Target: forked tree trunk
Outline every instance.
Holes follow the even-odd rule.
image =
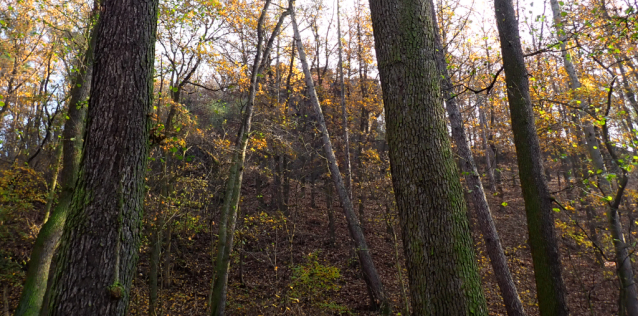
[[[298,26],[293,12],[291,16],[294,33],[294,38],[303,70],[306,84],[311,103],[316,114],[318,126],[322,134],[322,140],[325,154],[328,161],[331,176],[341,201],[350,233],[354,241],[363,274],[374,304],[380,308],[383,314],[389,314],[391,309],[382,283],[373,262],[370,251],[355,213],[351,199],[340,172],[323,115],[316,92],[299,32]],[[294,8],[294,1],[290,0],[290,9]]]
[[[553,315],[560,316],[569,314],[565,298],[566,292],[562,277],[562,270],[556,234],[554,228],[554,218],[552,208],[552,201],[544,175],[539,142],[529,90],[528,72],[525,65],[516,15],[513,7],[512,0],[494,0],[495,14],[500,39],[511,118],[518,163],[519,174],[525,205],[529,235],[529,242],[533,260],[539,306],[541,315]]]
[[[141,236],[141,223],[144,194],[144,181],[146,172],[152,93],[152,75],[154,66],[158,0],[101,0],[100,21],[96,30],[95,59],[84,151],[78,180],[59,248],[55,256],[55,269],[48,294],[50,298],[44,315],[125,315],[128,306],[130,289],[136,267]]]
[[[95,13],[91,18],[92,26],[87,50],[82,58],[82,63],[76,75],[72,80],[67,118],[62,135],[62,166],[60,183],[61,191],[57,204],[49,215],[48,211],[44,223],[33,246],[25,283],[15,315],[39,315],[41,310],[47,288],[47,283],[52,260],[61,238],[71,202],[75,184],[77,179],[82,149],[85,125],[86,109],[86,104],[90,89],[93,69],[93,52],[95,45],[95,23],[98,18]],[[96,7],[94,12],[98,12]],[[50,203],[47,207],[51,207]]]
[[[466,183],[474,206],[480,228],[486,245],[486,249],[509,316],[522,316],[526,314],[519,296],[505,257],[499,236],[495,226],[473,155],[467,140],[463,119],[455,98],[452,96],[453,86],[447,69],[446,50],[441,42],[436,21],[437,16],[433,15],[435,30],[436,58],[437,67],[441,75],[441,88],[452,130],[452,135],[460,160],[461,170],[465,176]],[[481,109],[480,120],[483,127],[482,132],[483,147],[486,151],[486,160],[490,169],[490,160],[485,129],[487,125]],[[494,185],[493,172],[490,178],[492,185]],[[430,6],[434,8],[434,2],[430,0]]]
[[[461,184],[448,137],[440,89],[440,75],[437,69],[434,24],[433,18],[434,10],[429,0],[369,0],[386,117],[386,133],[388,142],[393,184],[402,230],[404,249],[409,281],[413,315],[487,315],[487,309],[476,261]]]
[[[228,180],[226,184],[226,190],[221,213],[219,236],[217,244],[217,251],[214,263],[214,275],[211,283],[210,310],[212,316],[225,316],[225,311],[230,254],[233,246],[234,234],[239,205],[246,152],[254,108],[258,76],[266,66],[262,61],[268,56],[285,18],[289,13],[288,9],[281,15],[263,51],[263,26],[271,0],[266,0],[257,24],[257,48],[251,74],[248,102],[235,144],[233,159]]]

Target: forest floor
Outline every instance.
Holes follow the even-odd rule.
[[[229,280],[227,315],[330,315],[335,314],[376,315],[370,310],[367,289],[362,278],[338,201],[333,201],[336,221],[336,238],[334,246],[330,244],[326,203],[324,194],[316,194],[316,206],[312,207],[309,193],[303,194],[296,183],[296,195],[291,193],[290,214],[287,218],[265,210],[252,198],[242,204],[243,216],[239,224],[240,230],[237,234],[243,249],[233,255]],[[617,280],[612,267],[597,264],[593,247],[583,238],[584,234],[572,220],[572,216],[583,228],[582,219],[575,214],[556,213],[564,279],[568,292],[568,302],[572,315],[612,315],[617,313]],[[176,232],[174,236],[171,283],[160,287],[161,309],[159,315],[206,315],[206,305],[212,273],[211,252],[212,232],[204,230],[187,235]],[[527,240],[527,231],[523,200],[518,186],[505,185],[503,197],[488,197],[499,234],[523,303],[529,315],[538,315],[532,262]],[[366,208],[364,228],[374,261],[394,307],[394,315],[398,314],[404,304],[401,281],[398,276],[396,253],[400,257],[403,286],[408,287],[400,240],[396,245],[386,223],[386,210],[370,196]],[[496,281],[484,248],[484,243],[476,227],[470,206],[471,223],[484,290],[491,315],[505,315],[505,311]],[[146,245],[142,250],[140,263],[132,290],[129,311],[129,315],[148,315],[148,293],[149,249]],[[8,287],[3,285],[12,311],[16,307],[21,286]],[[30,249],[22,247],[14,249],[4,249],[19,257],[27,257]],[[248,186],[247,196],[255,196],[253,190]],[[0,303],[4,311],[4,299]]]

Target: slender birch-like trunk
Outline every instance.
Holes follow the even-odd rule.
[[[257,24],[257,30],[258,38],[255,56],[252,67],[249,91],[248,102],[235,144],[234,153],[223,204],[221,212],[220,226],[216,257],[214,263],[214,276],[211,284],[210,313],[214,316],[225,316],[225,311],[230,254],[232,249],[239,204],[246,152],[253,116],[258,76],[266,66],[265,61],[281,28],[285,17],[289,14],[289,10],[283,11],[264,49],[263,26],[271,0],[266,0]]]
[[[350,233],[354,241],[363,274],[374,304],[378,306],[383,314],[389,314],[391,309],[382,283],[373,262],[370,251],[364,236],[359,222],[356,216],[350,195],[345,185],[339,169],[319,101],[317,96],[305,53],[294,14],[293,12],[291,16],[294,33],[294,38],[303,70],[306,84],[311,103],[315,111],[317,119],[318,126],[322,134],[322,139],[324,148],[324,152],[328,161],[330,173],[341,201]],[[290,0],[290,9],[294,10],[294,2]]]

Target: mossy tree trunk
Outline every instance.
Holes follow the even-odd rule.
[[[529,91],[528,73],[525,64],[515,11],[511,0],[494,0],[495,13],[501,45],[510,113],[518,164],[519,174],[525,205],[529,235],[529,242],[533,260],[539,306],[541,315],[569,315],[565,297],[566,293],[562,278],[562,270],[560,262],[558,245],[554,225],[554,218],[552,208],[552,201],[544,175],[541,153]]]
[[[135,273],[141,238],[141,224],[148,145],[149,127],[153,86],[152,77],[154,65],[158,4],[158,0],[101,0],[100,22],[96,29],[95,57],[85,144],[78,178],[59,248],[54,258],[55,268],[48,294],[48,304],[43,311],[43,315],[126,315],[131,283]]]
[[[413,315],[487,315],[486,301],[482,290],[463,196],[463,192],[448,136],[440,89],[440,75],[437,69],[433,8],[429,0],[369,0],[386,117],[386,130],[392,174],[392,180],[398,209],[409,281]]]
[[[78,176],[78,172],[82,150],[88,94],[90,90],[93,67],[93,52],[95,44],[94,28],[98,18],[97,13],[97,3],[94,9],[94,13],[91,17],[87,50],[81,58],[81,62],[71,85],[69,105],[67,111],[67,118],[62,135],[62,167],[60,179],[61,192],[58,199],[58,203],[51,213],[47,212],[45,221],[33,246],[25,283],[15,315],[39,315],[47,288],[47,282],[52,259],[60,240],[68,213],[76,181]],[[49,203],[46,207],[52,207]]]

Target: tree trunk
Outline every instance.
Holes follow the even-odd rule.
[[[165,223],[167,230],[165,234],[165,241],[164,239],[165,250],[163,254],[163,268],[164,270],[162,274],[162,279],[163,288],[168,289],[172,286],[172,267],[173,263],[172,256],[172,224],[170,220]]]
[[[96,25],[93,25],[89,38],[89,42],[87,50],[82,58],[82,65],[72,81],[71,86],[69,105],[67,112],[67,118],[62,135],[62,167],[60,180],[61,192],[57,204],[51,214],[47,214],[43,225],[33,246],[25,283],[15,315],[36,315],[40,314],[47,287],[47,283],[52,260],[61,238],[71,202],[73,193],[77,178],[82,151],[88,95],[89,95],[93,70],[93,53],[95,45],[95,31]],[[97,20],[97,14],[93,14],[92,19]],[[94,10],[98,9],[96,4]]]
[[[230,254],[233,246],[234,233],[238,211],[247,145],[250,132],[257,88],[257,80],[265,65],[260,62],[267,57],[273,45],[274,39],[278,34],[284,19],[289,11],[282,13],[263,52],[263,24],[271,1],[267,0],[262,10],[257,26],[257,32],[258,36],[256,53],[251,74],[248,102],[235,144],[233,160],[226,188],[224,203],[221,212],[220,226],[215,263],[215,271],[211,286],[211,296],[210,303],[212,316],[221,316],[225,315],[226,296]]]
[[[613,241],[616,258],[618,276],[621,281],[621,300],[623,301],[627,314],[633,316],[638,316],[638,298],[635,285],[633,279],[633,270],[628,255],[617,205],[609,204],[609,208],[607,212],[608,222]],[[597,174],[599,189],[606,195],[612,194],[612,186],[606,178],[605,166],[603,157],[595,130],[590,120],[586,120],[583,127],[588,151]],[[550,0],[556,29],[561,45],[564,67],[570,79],[570,88],[574,93],[581,85],[574,66],[565,48],[567,40],[564,35],[560,6],[558,0]],[[625,84],[625,89],[627,92],[631,103],[634,108],[638,108],[634,98],[633,93],[629,87]],[[620,62],[619,65],[624,80],[625,77],[624,68]],[[622,198],[622,189],[619,194],[618,199]],[[584,102],[581,102],[579,106],[584,107]],[[610,147],[610,154],[613,155],[612,149]]]
[[[95,59],[84,153],[69,215],[55,259],[55,272],[49,291],[50,299],[44,315],[126,315],[130,289],[137,262],[141,233],[140,227],[144,195],[144,183],[148,148],[149,124],[152,96],[152,79],[158,4],[156,0],[117,1],[112,0],[103,0],[100,21],[96,30]]]
[[[294,32],[294,38],[298,50],[299,58],[302,64],[307,89],[310,96],[310,100],[315,111],[319,127],[321,131],[324,150],[328,162],[331,175],[341,201],[350,233],[354,241],[364,277],[369,290],[372,295],[373,304],[378,306],[383,314],[389,314],[391,309],[384,289],[378,273],[374,265],[369,249],[357,218],[354,209],[349,193],[344,183],[335,157],[330,138],[314,86],[314,83],[309,68],[294,14],[291,15]],[[293,5],[293,0],[290,3],[291,9]]]
[[[150,273],[149,274],[149,316],[158,316],[157,310],[158,306],[158,276],[160,267],[161,241],[161,229],[162,222],[158,220],[153,230],[151,238],[152,242],[151,243]]]
[[[488,126],[484,111],[481,107],[482,102],[478,102],[479,119],[481,126],[481,133],[482,143],[485,154],[486,165],[487,173],[490,184],[490,189],[493,193],[496,192],[496,182],[494,174],[494,166],[492,166],[492,160],[494,155],[490,146],[489,147],[488,130],[489,126]],[[479,100],[484,101],[483,97],[479,95]],[[447,96],[446,100],[450,98]]]
[[[3,309],[3,315],[6,316],[10,316],[10,309],[8,297],[8,285],[6,284],[4,284],[3,289],[3,304],[4,308]]]
[[[452,96],[453,86],[447,69],[446,50],[440,39],[435,15],[432,16],[435,27],[436,60],[437,67],[441,75],[441,88],[451,126],[452,134],[460,160],[461,170],[464,174],[469,193],[472,200],[491,264],[505,304],[508,315],[513,316],[522,316],[526,314],[516,288],[505,257],[499,236],[494,223],[472,152],[467,140],[463,119],[455,98]],[[489,150],[486,133],[487,122],[482,111],[479,106],[479,116],[482,127],[482,144],[486,154],[488,174],[491,168]],[[495,183],[493,173],[491,173],[490,180],[493,192]],[[430,0],[430,5],[434,8],[434,2]]]
[[[401,0],[393,1],[369,0],[386,117],[386,134],[388,142],[393,184],[402,228],[403,242],[409,281],[413,315],[487,315],[486,303],[481,286],[461,185],[448,136],[439,84],[440,76],[436,66],[435,34],[433,17],[434,9],[428,0]]]
[[[529,91],[529,84],[521,45],[517,19],[511,0],[495,0],[494,5],[506,79],[507,92],[511,116],[511,122],[517,156],[519,173],[527,217],[530,245],[534,267],[539,307],[541,315],[569,315],[565,297],[565,287],[562,280],[562,271],[556,235],[554,228],[554,220],[552,208],[552,199],[545,181],[541,159],[541,153]]]
[[[352,200],[352,177],[350,155],[350,144],[348,126],[348,114],[345,101],[345,90],[343,68],[343,66],[341,32],[340,13],[340,0],[337,0],[337,21],[338,43],[338,68],[339,90],[340,104],[342,112],[343,128],[344,147],[345,163],[344,161],[345,185],[350,197]]]
[[[43,226],[47,221],[50,216],[50,212],[55,200],[55,195],[57,187],[59,174],[61,168],[63,147],[62,144],[57,144],[56,147],[54,157],[54,167],[52,179],[52,183],[49,189],[49,193],[47,197],[47,202],[45,208],[45,215],[43,221]]]
[[[334,247],[336,238],[335,229],[335,222],[333,204],[333,187],[332,189],[333,184],[331,183],[329,178],[326,178],[324,185],[326,194],[326,205],[329,223],[329,244]]]

